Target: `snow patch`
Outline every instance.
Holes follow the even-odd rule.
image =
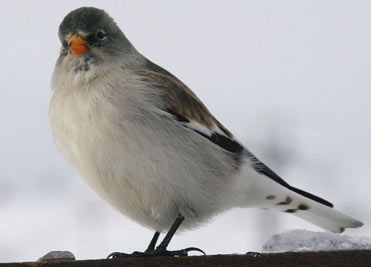
[[[285,252],[290,251],[294,252],[305,251],[323,251],[346,250],[367,250],[371,249],[371,238],[365,237],[352,236],[341,234],[337,234],[329,232],[316,232],[304,230],[290,230],[270,237],[263,245],[262,252]]]

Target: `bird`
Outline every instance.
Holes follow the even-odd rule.
[[[362,226],[361,222],[335,209],[332,203],[320,197],[290,185],[246,148],[233,134],[216,119],[191,89],[171,73],[148,59],[137,50],[106,11],[93,7],[82,7],[72,11],[65,16],[59,27],[58,34],[61,44],[60,54],[56,62],[51,82],[52,92],[49,109],[50,126],[56,148],[95,192],[122,214],[155,232],[147,249],[143,252],[124,253],[114,252],[108,257],[155,256],[186,256],[191,250],[205,253],[201,249],[192,247],[168,252],[167,247],[175,232],[194,229],[207,223],[217,215],[233,208],[259,208],[289,213],[331,232],[339,233],[348,228],[356,228]],[[161,243],[156,245],[161,233],[167,233]]]

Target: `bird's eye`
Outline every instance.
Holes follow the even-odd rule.
[[[106,37],[106,33],[104,31],[100,30],[96,32],[96,38],[100,40],[104,40]]]
[[[62,49],[65,50],[68,48],[68,44],[67,41],[63,40],[62,45]]]

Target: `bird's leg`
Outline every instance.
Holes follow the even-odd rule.
[[[168,251],[167,248],[172,238],[179,227],[185,218],[182,214],[178,214],[178,215],[168,232],[159,246],[156,247],[152,254],[155,256],[187,256],[189,251],[198,251],[206,255],[206,253],[200,249],[199,248],[191,247],[185,249],[173,251]]]
[[[164,238],[160,244],[156,249],[156,251],[166,251],[167,247],[169,244],[172,238],[179,227],[185,218],[180,214],[179,213],[176,219],[169,230]]]
[[[150,253],[154,251],[156,244],[160,234],[161,233],[156,231],[148,247],[145,252],[146,253]]]
[[[199,248],[191,247],[185,249],[173,251],[168,251],[167,248],[172,238],[179,227],[185,218],[180,214],[179,214],[170,228],[168,232],[160,244],[155,248],[158,239],[160,234],[159,232],[155,232],[155,233],[146,251],[144,252],[140,252],[136,251],[131,254],[122,253],[118,252],[111,253],[107,258],[120,258],[141,257],[150,257],[173,256],[187,256],[189,251],[197,251],[202,253],[205,255],[207,254]]]

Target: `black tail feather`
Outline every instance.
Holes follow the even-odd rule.
[[[324,199],[307,192],[297,188],[290,186],[288,188],[293,191],[308,198],[318,202],[332,208],[334,207],[334,205],[328,201]]]

